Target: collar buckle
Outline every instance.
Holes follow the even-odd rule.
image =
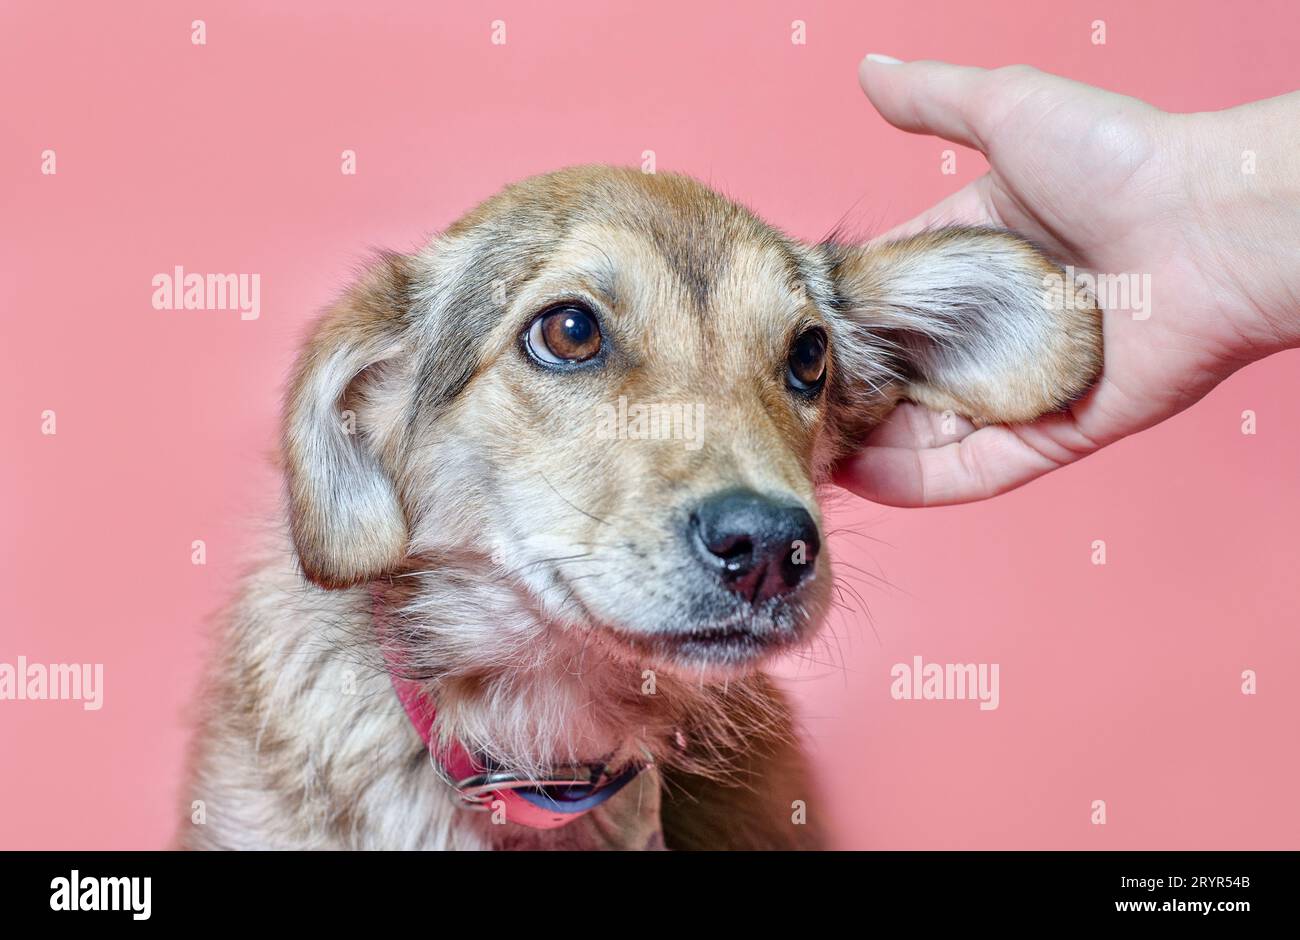
[[[604,784],[608,779],[601,765],[563,765],[556,767],[548,768],[548,772],[539,779],[508,771],[487,771],[475,774],[457,781],[453,785],[462,801],[471,809],[486,810],[495,792],[522,789],[536,789],[580,787],[588,787],[594,791]]]

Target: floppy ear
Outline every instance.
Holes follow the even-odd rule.
[[[406,553],[407,523],[393,483],[379,459],[373,434],[358,425],[352,408],[363,399],[375,379],[376,367],[400,354],[409,283],[408,261],[400,255],[385,255],[319,321],[297,364],[286,405],[283,436],[289,514],[293,539],[304,575],[323,587],[338,588],[370,580],[392,567]]]
[[[1009,232],[986,228],[946,228],[883,244],[864,246],[825,245],[838,308],[847,321],[848,361],[839,379],[851,387],[842,389],[842,397],[878,419],[900,396],[940,412],[950,410],[979,424],[1024,422],[1061,408],[1082,394],[1098,374],[1102,361],[1101,316],[1091,296],[1066,284],[1065,273],[1030,243]]]

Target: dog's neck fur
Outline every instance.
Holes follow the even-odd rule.
[[[647,675],[639,665],[612,654],[592,633],[545,622],[512,585],[461,560],[394,578],[382,585],[327,592],[302,580],[286,543],[256,575],[232,615],[228,644],[204,738],[213,743],[197,758],[194,797],[203,800],[210,824],[193,827],[184,842],[194,846],[339,848],[656,847],[659,843],[660,774],[653,767],[602,807],[560,830],[538,832],[510,824],[494,825],[489,814],[466,810],[429,764],[429,756],[392,688],[375,618],[376,604],[411,676],[427,677],[439,711],[438,731],[505,766],[538,775],[548,764],[597,760],[654,762],[715,776],[728,773],[715,756],[746,732],[721,711],[721,696],[746,698],[746,682],[732,683],[728,689]]]

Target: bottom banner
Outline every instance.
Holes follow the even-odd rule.
[[[647,918],[656,931],[688,912],[692,927],[712,919],[725,923],[783,910],[813,921],[825,915],[884,924],[892,917],[923,917],[926,926],[947,921],[984,924],[1097,919],[1179,924],[1196,920],[1228,926],[1258,913],[1277,917],[1288,909],[1297,863],[1297,853],[1050,853],[909,853],[564,855],[560,854],[254,853],[193,854],[64,852],[0,853],[0,897],[7,926],[31,919],[76,922],[79,928],[161,925],[338,927],[349,922],[437,929],[445,917],[473,917],[479,929],[499,922],[509,927],[544,916],[544,929],[590,928],[597,909],[626,927]]]

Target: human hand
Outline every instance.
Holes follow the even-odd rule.
[[[941,505],[982,499],[1011,489],[1186,409],[1239,367],[1300,341],[1300,92],[1215,113],[1175,115],[1142,102],[1021,66],[990,70],[932,62],[898,63],[871,56],[860,67],[861,86],[885,119],[905,131],[932,134],[983,152],[990,171],[928,211],[883,236],[885,240],[943,224],[991,225],[1013,229],[1036,242],[1059,262],[1131,288],[1127,309],[1116,309],[1103,294],[1105,363],[1096,387],[1066,410],[1023,425],[981,427],[904,402],[837,468],[836,481],[867,499],[899,506]]]

